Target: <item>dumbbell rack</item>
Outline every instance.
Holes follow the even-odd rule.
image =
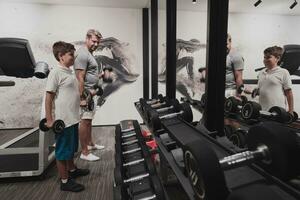
[[[154,164],[151,159],[152,158],[150,150],[146,144],[145,138],[142,135],[141,131],[140,126],[136,120],[123,120],[116,126],[115,163],[114,178],[115,182],[114,187],[114,200],[141,199],[148,199],[167,200],[169,199],[165,192],[163,187],[157,175],[156,170]]]
[[[202,133],[197,130],[192,126],[183,121],[178,118],[171,119],[165,120],[162,122],[163,130],[157,131],[154,135],[159,147],[161,154],[165,158],[175,174],[182,186],[187,195],[190,199],[194,199],[194,192],[190,183],[188,179],[185,175],[180,169],[177,165],[171,153],[167,151],[162,142],[158,136],[162,132],[167,132],[171,138],[175,140],[180,145],[178,146],[183,146],[192,140],[196,138],[200,138],[208,142],[216,151],[219,157],[223,157],[236,153],[231,150],[225,147],[209,135],[212,133],[206,132]],[[280,193],[286,199],[299,199],[300,195],[299,191],[298,191],[286,184],[265,172],[265,171],[253,164],[249,166],[243,167],[237,169],[226,171],[225,173],[227,184],[230,190],[233,191],[237,188],[248,184],[252,184],[258,181],[270,182],[273,183],[272,187],[276,188],[276,191]],[[134,103],[136,107],[143,119],[143,114],[140,109],[138,103]]]
[[[256,124],[260,124],[258,123],[272,121],[264,118],[254,119],[246,120],[242,118],[240,112],[238,113],[225,113],[225,116],[223,116],[229,120],[237,122],[239,124],[239,128],[242,130],[244,130],[247,132],[250,127]],[[300,130],[300,121],[296,121],[289,124],[287,123],[282,123],[282,126],[284,126],[292,128],[296,130]],[[278,123],[280,123],[279,121]]]

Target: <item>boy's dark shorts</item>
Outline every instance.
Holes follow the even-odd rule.
[[[74,156],[74,153],[77,152],[78,146],[78,123],[66,128],[65,128],[63,132],[60,134],[56,134],[55,139],[56,139],[56,143],[55,156],[57,160],[72,160]]]

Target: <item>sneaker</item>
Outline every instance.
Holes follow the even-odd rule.
[[[69,173],[69,177],[73,179],[74,179],[80,176],[85,176],[89,174],[90,172],[90,170],[88,169],[82,169],[76,168],[75,171],[71,172],[70,170]]]
[[[84,186],[75,182],[73,179],[68,179],[67,183],[63,183],[61,182],[60,190],[61,189],[63,191],[79,192],[83,190],[84,190]]]
[[[105,146],[96,144],[93,145],[95,146],[92,146],[88,145],[88,150],[100,150],[105,148]]]
[[[80,155],[80,159],[81,159],[89,161],[96,161],[100,159],[99,157],[94,155],[91,153],[90,153],[87,155],[82,154]]]

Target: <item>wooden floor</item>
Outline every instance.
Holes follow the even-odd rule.
[[[77,182],[82,183],[86,189],[79,193],[64,192],[60,191],[59,185],[60,185],[58,173],[55,165],[50,166],[45,175],[44,181],[37,178],[24,179],[24,178],[0,180],[0,199],[3,200],[69,200],[109,200],[113,199],[113,195],[112,191],[113,185],[114,155],[114,133],[115,129],[113,125],[106,127],[93,127],[93,136],[94,140],[97,144],[101,144],[107,147],[103,150],[94,151],[95,155],[100,156],[100,161],[92,162],[83,161],[76,156],[75,162],[79,168],[86,168],[90,169],[90,174],[86,176],[77,178]]]

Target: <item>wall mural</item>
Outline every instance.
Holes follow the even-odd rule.
[[[3,115],[0,118],[0,128],[27,127],[36,127],[38,124],[41,117],[41,111],[43,114],[43,107],[42,102],[45,91],[46,79],[39,79],[35,77],[29,78],[23,78],[7,77],[3,76],[0,80],[8,80],[13,81],[17,84],[13,87],[4,87],[0,88],[1,93],[5,94],[0,100],[0,105],[5,105],[5,107],[9,108],[9,114]],[[130,48],[130,43],[120,41],[119,39],[112,37],[107,37],[102,40],[100,46],[95,52],[95,56],[99,66],[105,67],[111,67],[113,70],[113,79],[111,83],[100,82],[100,83],[104,91],[103,95],[98,100],[98,105],[106,107],[105,104],[105,100],[111,95],[119,90],[123,86],[134,82],[139,78],[139,73],[137,73],[136,60],[134,54]],[[32,46],[41,54],[45,54],[49,62],[50,69],[57,65],[57,61],[55,61],[52,52],[52,44],[40,41]],[[71,43],[73,43],[77,49],[84,44],[84,41],[76,41]],[[26,102],[26,106],[25,106],[19,101]],[[20,110],[22,110],[22,116],[20,119]],[[23,97],[21,98],[16,98],[16,93],[18,97]]]
[[[97,62],[101,69],[108,68],[112,68],[113,77],[111,83],[107,83],[103,82],[99,83],[103,89],[103,95],[98,98],[97,103],[98,106],[102,106],[110,95],[118,90],[122,86],[126,84],[132,83],[136,81],[139,75],[133,65],[135,58],[133,54],[129,49],[130,44],[126,42],[123,42],[113,37],[108,37],[102,39],[98,48],[94,53]],[[84,41],[76,41],[72,44],[76,45],[76,49],[84,45]]]
[[[181,39],[177,39],[176,44],[176,87],[177,91],[181,93],[184,96],[188,98],[195,98],[196,94],[200,95],[204,89],[204,85],[202,80],[203,72],[200,67],[194,65],[195,55],[198,50],[206,48],[206,44],[202,44],[199,40],[195,39],[185,40]],[[166,56],[164,55],[160,61],[161,67],[158,77],[159,82],[165,83],[166,79]],[[161,45],[165,48],[165,44]],[[194,72],[197,71],[197,73]]]

